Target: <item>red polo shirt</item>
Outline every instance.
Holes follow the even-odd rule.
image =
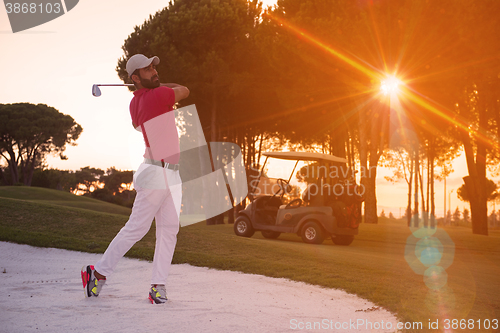
[[[175,102],[175,94],[173,89],[163,86],[152,89],[143,88],[134,92],[134,96],[130,104],[130,114],[134,124],[141,127],[146,146],[145,158],[160,160],[169,163],[177,164],[179,160],[179,142],[174,113],[165,115],[173,110]],[[152,124],[157,121],[159,124]]]

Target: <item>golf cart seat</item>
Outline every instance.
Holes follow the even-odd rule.
[[[309,184],[307,188],[302,194],[302,199],[304,203],[305,203],[309,206],[318,207],[325,206],[325,199],[323,191],[319,189],[319,188],[317,184]]]
[[[276,222],[276,216],[279,208],[282,204],[281,198],[277,196],[266,196],[258,200],[256,204],[256,211],[255,211],[257,219],[260,223],[268,225],[274,225]]]

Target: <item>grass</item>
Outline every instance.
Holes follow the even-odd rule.
[[[97,200],[89,197],[77,196],[67,192],[53,190],[37,187],[13,186],[0,186],[0,198],[8,198],[21,200],[39,203],[80,208],[88,210],[108,213],[119,214],[129,216],[132,209],[126,207]]]
[[[452,265],[446,269],[448,284],[438,292],[427,288],[422,275],[416,274],[405,261],[405,248],[407,239],[411,234],[404,222],[382,218],[378,225],[362,224],[358,235],[350,247],[336,246],[329,240],[318,246],[304,244],[296,234],[282,234],[277,241],[265,239],[258,232],[251,238],[235,237],[231,225],[206,226],[203,222],[180,229],[174,262],[285,278],[331,288],[339,288],[367,299],[397,314],[400,321],[422,322],[425,329],[429,320],[459,319],[500,319],[500,231],[491,231],[489,237],[473,235],[469,228],[451,227],[444,229],[453,240],[455,252]],[[127,220],[127,216],[114,213],[115,205],[102,203],[52,190],[17,187],[6,188],[0,187],[0,240],[18,242],[37,246],[62,248],[90,252],[102,252]],[[126,256],[152,260],[155,238],[153,227],[148,234],[130,250]]]

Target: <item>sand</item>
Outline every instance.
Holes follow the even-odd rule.
[[[168,302],[160,305],[152,304],[147,300],[152,266],[150,262],[125,258],[121,260],[114,274],[109,277],[99,297],[85,299],[80,274],[82,266],[95,263],[102,255],[0,242],[0,332],[219,332],[394,332],[398,321],[394,315],[355,295],[340,290],[328,289],[283,279],[196,267],[185,264],[172,266],[167,286]]]

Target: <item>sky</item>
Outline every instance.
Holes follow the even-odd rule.
[[[133,94],[124,87],[101,87],[102,96],[97,98],[91,95],[92,84],[102,83],[121,83],[115,70],[118,60],[123,54],[121,46],[136,25],[141,25],[151,15],[169,5],[167,0],[138,1],[134,0],[87,0],[79,2],[75,8],[54,20],[22,32],[12,33],[5,8],[0,6],[0,72],[4,78],[0,82],[0,104],[25,102],[47,104],[66,114],[70,115],[84,128],[76,147],[67,147],[65,154],[69,160],[61,160],[57,157],[49,157],[47,161],[49,167],[64,170],[76,170],[86,166],[104,169],[112,167],[123,170],[135,170],[142,159],[142,135],[132,128],[128,107]],[[406,182],[390,184],[382,177],[393,173],[389,170],[379,167],[377,185],[379,211],[392,212],[397,218],[406,206],[407,196]],[[460,156],[454,163],[454,171],[447,181],[447,192],[453,191],[451,197],[452,211],[458,206],[460,210],[467,206],[456,197],[456,189],[463,184],[462,178],[468,174],[464,156]],[[436,181],[436,215],[443,216],[443,183]],[[264,6],[273,5],[276,1],[266,0]]]

